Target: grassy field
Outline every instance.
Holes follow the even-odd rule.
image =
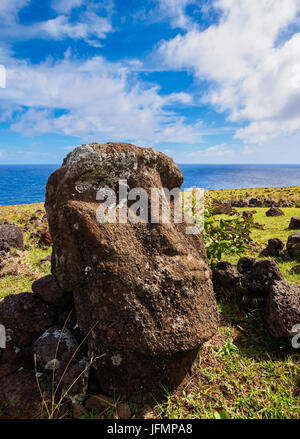
[[[214,190],[208,191],[209,197],[213,200],[217,200],[221,202],[231,201],[235,201],[240,199],[247,200],[252,198],[263,199],[268,199],[277,202],[280,200],[291,201],[297,204],[300,203],[300,186],[295,186],[291,187],[284,187],[262,188],[235,189],[218,190]]]
[[[203,346],[192,374],[177,391],[170,394],[165,389],[165,400],[154,402],[147,417],[156,419],[231,418],[260,419],[300,418],[300,353],[291,347],[291,340],[283,339],[274,339],[269,335],[264,318],[264,307],[258,302],[250,307],[240,299],[235,297],[231,298],[217,297],[221,320],[219,331],[212,339]],[[0,279],[0,299],[8,294],[31,290],[32,281],[50,272],[50,262],[40,265],[40,261],[51,253],[51,248],[43,249],[29,239],[30,234],[25,232],[25,241],[31,248],[25,251],[20,259],[24,265],[19,275],[6,275]],[[254,230],[252,236],[255,246],[246,254],[257,257],[270,238],[281,238],[285,243],[291,232],[287,229],[291,216],[300,216],[300,208],[282,208],[286,216],[271,218],[265,217],[266,208],[256,208],[255,220],[265,226],[264,230]],[[35,205],[0,207],[0,221],[4,219],[21,224],[20,219],[26,217],[43,208],[42,204]],[[281,271],[289,282],[300,285],[300,275],[291,275],[290,271],[295,262],[285,262],[279,259],[278,263]],[[236,194],[232,191],[213,191],[208,194],[223,200],[237,196],[248,194],[250,190],[238,190]],[[142,407],[133,401],[130,404],[134,418],[140,417]],[[290,188],[283,188],[283,192],[276,192],[276,196],[293,196]],[[224,259],[236,263],[239,255],[226,255]],[[113,418],[113,410],[106,410],[104,417]],[[252,190],[251,196],[255,197],[261,190]]]

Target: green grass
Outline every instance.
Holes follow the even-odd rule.
[[[300,381],[299,377],[300,367],[300,354],[293,350],[288,340],[275,340],[271,338],[264,323],[264,309],[258,307],[251,311],[245,311],[237,299],[230,299],[218,298],[219,308],[222,315],[222,325],[214,338],[204,345],[199,355],[198,364],[192,376],[182,388],[173,394],[166,393],[166,400],[157,404],[154,411],[157,417],[173,419],[219,418],[246,419],[272,419],[299,418],[300,404]]]
[[[158,419],[164,418],[168,419],[221,418],[264,419],[300,418],[300,353],[291,347],[291,339],[275,339],[270,336],[265,323],[263,306],[258,303],[250,309],[241,298],[233,297],[229,298],[217,297],[221,320],[221,324],[217,334],[203,346],[191,376],[183,383],[177,391],[170,393],[165,388],[165,398],[161,401],[153,401],[153,418]],[[32,247],[22,255],[26,262],[26,268],[22,276],[6,276],[0,279],[0,299],[11,293],[30,291],[33,280],[50,272],[50,263],[40,266],[39,262],[51,253],[51,247],[45,251],[29,240],[29,234],[25,232],[25,241]],[[247,254],[256,257],[270,238],[281,238],[285,243],[292,232],[287,229],[291,216],[300,216],[300,208],[283,208],[285,217],[269,218],[265,216],[266,208],[254,208],[256,221],[266,226],[264,230],[254,230],[251,235],[256,244]],[[223,200],[229,197],[245,196],[246,192],[253,197],[263,194],[292,199],[295,188],[281,188],[267,192],[263,190],[213,191],[208,194]],[[43,204],[35,205],[0,207],[0,218],[19,223],[21,217],[29,218],[37,209],[43,209]],[[278,260],[280,270],[290,283],[300,284],[299,275],[290,275],[289,270],[297,263]],[[132,400],[130,404],[134,413],[132,418],[138,418],[142,410],[142,406]],[[225,255],[223,259],[236,263],[239,255]],[[112,419],[114,415],[114,409],[105,412],[105,417]],[[88,417],[98,417],[92,413]],[[239,210],[249,210],[247,207]]]

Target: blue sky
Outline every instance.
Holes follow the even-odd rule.
[[[126,141],[142,146],[153,146],[171,156],[178,163],[300,163],[300,0],[185,0],[0,0],[0,63],[6,70],[6,87],[0,89],[0,163],[59,163],[76,146],[88,142]]]

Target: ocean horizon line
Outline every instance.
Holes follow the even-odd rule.
[[[180,163],[174,162],[179,166],[233,166],[300,166],[300,163]],[[0,163],[0,166],[60,166],[61,168],[62,164],[60,163]]]

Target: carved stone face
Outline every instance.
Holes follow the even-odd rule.
[[[104,370],[108,382],[100,378],[102,387],[116,388],[125,393],[136,392],[147,377],[148,382],[168,377],[167,369],[172,369],[177,377],[176,364],[190,364],[200,345],[214,334],[217,328],[218,314],[202,239],[199,235],[189,235],[185,234],[186,224],[153,224],[149,223],[135,224],[99,224],[96,213],[100,203],[96,201],[97,189],[105,184],[115,189],[119,179],[127,178],[129,189],[136,187],[146,189],[151,205],[151,188],[168,188],[181,187],[182,175],[172,160],[154,150],[138,148],[127,144],[98,144],[80,147],[67,157],[62,168],[51,176],[48,183],[46,205],[51,233],[54,245],[52,270],[62,288],[73,292],[79,327],[88,335],[89,350],[96,355],[106,354],[98,363],[99,378]]]

